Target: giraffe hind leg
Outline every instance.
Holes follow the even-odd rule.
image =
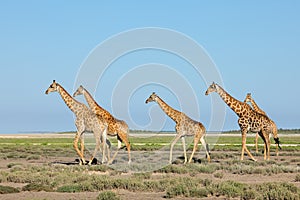
[[[246,151],[248,155],[253,161],[257,161],[252,155],[250,151],[248,149],[246,145],[246,138],[247,130],[243,130],[245,131],[242,131],[242,149],[241,160],[243,160],[244,155],[244,151]]]
[[[205,149],[206,153],[206,156],[209,163],[211,161],[209,149],[209,146],[206,142],[204,138],[204,137],[205,136],[201,137],[200,142],[201,140],[201,143]]]
[[[117,150],[110,161],[109,164],[111,164],[114,160],[118,153],[118,151],[126,147],[128,154],[128,164],[132,163],[131,162],[130,144],[130,142],[128,140],[128,136],[127,132],[119,132],[117,135],[118,142],[118,146]],[[123,141],[125,144],[125,146],[121,147]]]

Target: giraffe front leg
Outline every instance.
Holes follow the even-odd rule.
[[[102,150],[103,148],[102,157],[102,164],[106,162],[106,161],[109,162],[107,159],[106,155],[105,154],[107,145],[106,147],[107,134],[106,129],[106,127],[102,134],[102,140],[103,138],[102,143]]]
[[[266,146],[267,154],[266,152],[267,156],[267,160],[270,160],[270,144],[271,146],[270,138],[270,134],[265,132],[264,133],[266,140]]]
[[[258,142],[259,134],[257,133],[256,132],[255,141],[256,153],[258,153]]]
[[[242,131],[242,146],[241,159],[240,158],[241,162],[244,158],[244,153],[246,141],[246,133],[243,133]]]
[[[83,157],[84,155],[84,138],[82,134],[80,137],[80,151],[82,155]],[[83,162],[84,165],[85,163],[85,161],[81,161]]]
[[[187,162],[187,158],[186,149],[185,137],[180,138],[182,139],[182,142],[184,154],[184,164],[188,163]],[[190,162],[190,161],[189,160],[189,162]]]
[[[81,152],[78,148],[78,144],[79,138],[81,134],[82,133],[77,132],[77,133],[73,142],[73,146],[76,152],[80,158],[79,165],[83,165],[81,164],[85,163],[85,159],[84,158],[82,153],[81,155]]]
[[[248,155],[253,161],[257,161],[252,155],[250,151],[248,149],[246,145],[246,140],[247,130],[244,130],[242,133],[242,151],[241,160],[243,160],[244,155],[244,151],[246,151]]]
[[[174,145],[175,145],[180,138],[181,136],[181,134],[180,134],[176,135],[176,136],[174,140],[171,144],[170,152],[169,163],[170,164],[172,164],[172,154]]]

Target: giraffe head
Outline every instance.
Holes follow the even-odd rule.
[[[48,93],[53,92],[57,91],[57,87],[58,85],[55,81],[54,79],[53,82],[46,91],[45,94],[50,94]]]
[[[81,84],[75,92],[74,91],[73,97],[75,97],[79,95],[83,95],[84,91],[84,89],[82,85]]]
[[[252,99],[251,94],[252,93],[247,93],[246,97],[244,101],[245,103],[250,102],[251,102]]]
[[[205,94],[205,95],[209,95],[210,93],[218,91],[217,90],[217,84],[216,84],[213,82],[208,88]]]
[[[147,104],[148,103],[154,101],[156,101],[158,96],[154,93],[156,92],[153,92],[148,99],[147,99],[145,103]]]

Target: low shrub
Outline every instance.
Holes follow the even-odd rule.
[[[222,172],[218,172],[214,174],[214,177],[217,178],[221,179],[225,176],[224,175]]]
[[[288,183],[264,183],[266,184],[261,184],[256,187],[257,192],[258,190],[259,196],[255,197],[258,199],[267,199],[286,200],[293,200],[300,199],[300,191],[295,185]]]
[[[5,194],[14,193],[18,193],[21,192],[17,189],[13,187],[8,186],[4,186],[0,185],[0,194]]]
[[[15,166],[21,166],[19,165],[23,166],[22,165],[21,163],[9,163],[8,165],[7,163],[7,168],[11,168]]]
[[[28,184],[21,189],[24,191],[33,191],[38,192],[40,191],[51,192],[53,191],[53,187],[52,189],[49,185],[43,185],[35,183],[30,183]]]
[[[97,200],[120,200],[120,197],[115,193],[111,191],[103,191],[105,192],[101,192],[97,197]]]
[[[74,185],[65,185],[58,188],[57,189],[56,191],[59,192],[65,193],[69,193],[82,192],[82,188],[81,186],[77,184],[72,184]]]
[[[226,181],[224,182],[213,184],[212,185],[208,187],[211,194],[212,194],[215,196],[225,196],[229,198],[231,198],[240,197],[245,189],[245,185],[244,184],[233,181]]]
[[[300,182],[300,174],[297,174],[295,178],[295,182]]]

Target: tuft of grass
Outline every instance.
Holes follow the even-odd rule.
[[[40,192],[38,191],[52,192],[53,190],[54,189],[50,187],[52,186],[47,185],[43,185],[35,183],[30,183],[28,184],[21,189],[24,191],[29,191]]]
[[[105,192],[101,192],[97,197],[97,200],[120,200],[120,198],[117,194],[112,191],[103,191]]]
[[[67,193],[71,193],[82,192],[81,188],[83,188],[79,185],[77,184],[73,184],[71,185],[65,185],[58,188],[57,189],[56,191],[58,192]]]
[[[257,197],[257,199],[268,199],[287,200],[295,200],[300,198],[300,191],[295,185],[288,183],[266,183],[264,184],[263,184],[256,186],[256,190],[257,190],[259,194]]]
[[[7,168],[12,168],[12,167],[21,165],[22,167],[22,164],[20,163],[9,163],[8,165],[7,163]]]
[[[300,174],[297,174],[295,178],[295,182],[300,182]]]
[[[218,172],[214,174],[214,177],[217,178],[222,179],[224,177],[224,173],[220,172]]]
[[[29,157],[28,155],[26,159],[29,160],[38,160],[42,157],[39,155],[29,155]]]
[[[188,173],[188,170],[183,166],[172,165],[168,165],[168,166],[162,168],[154,172],[165,173],[173,173],[180,174],[184,174]]]
[[[225,196],[229,198],[231,198],[240,197],[243,193],[245,190],[245,184],[233,181],[226,181],[224,182],[213,184],[209,187],[210,193],[214,195],[215,196]]]
[[[5,194],[14,193],[18,193],[21,192],[17,189],[13,187],[8,186],[4,186],[0,185],[0,194]]]
[[[133,177],[139,179],[143,180],[150,179],[152,174],[153,173],[149,172],[147,173],[137,173],[133,175]]]

